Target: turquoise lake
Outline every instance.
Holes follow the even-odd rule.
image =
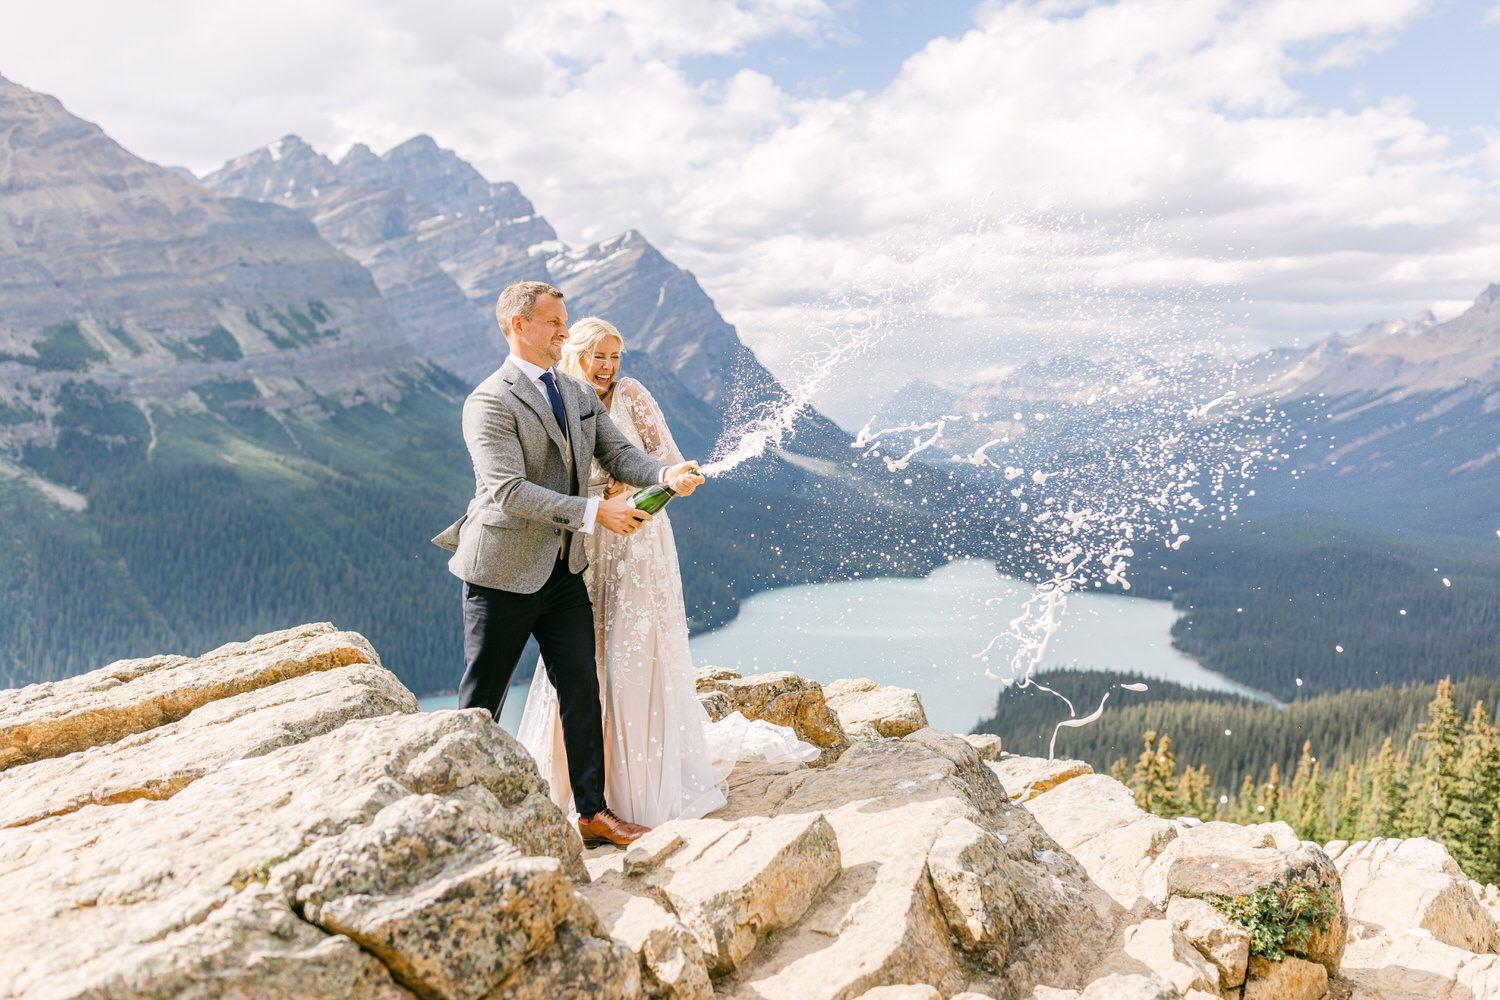
[[[999,575],[988,560],[962,560],[940,567],[922,579],[885,578],[792,587],[763,592],[744,601],[734,622],[691,640],[695,664],[725,667],[748,673],[787,669],[823,682],[854,676],[918,689],[930,722],[940,728],[963,733],[991,712],[1002,682],[986,677],[985,670],[1007,677],[1011,647],[998,644],[986,663],[974,658],[996,634],[1004,632],[1033,590],[1030,585]],[[1170,628],[1179,615],[1167,602],[1112,595],[1081,593],[1069,596],[1067,608],[1039,669],[1123,669],[1189,686],[1251,694],[1255,693],[1206,669],[1171,646]],[[502,714],[501,725],[514,734],[529,686],[514,686]],[[421,700],[425,710],[457,707],[456,695]]]

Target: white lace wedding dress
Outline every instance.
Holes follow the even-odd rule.
[[[670,522],[664,510],[631,536],[621,536],[602,528],[575,538],[587,546],[589,564],[584,577],[593,606],[604,729],[607,804],[624,820],[651,827],[675,818],[698,818],[725,804],[728,774],[737,761],[811,761],[820,751],[796,738],[792,730],[734,713],[713,723],[696,696],[677,553]],[[539,663],[517,734],[550,785],[552,799],[568,814],[574,812],[555,691]],[[663,463],[683,462],[653,396],[638,382],[624,377],[616,383],[609,416],[632,443]],[[590,472],[589,494],[602,496],[608,479],[596,462]]]

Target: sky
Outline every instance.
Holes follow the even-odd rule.
[[[782,376],[815,367],[830,342],[852,338],[873,344],[863,355],[846,351],[821,405],[846,421],[915,374],[958,385],[1042,354],[1172,342],[1232,349],[1298,343],[1427,310],[1452,317],[1500,273],[1500,0],[990,0],[986,3],[902,0],[425,0],[247,0],[6,3],[0,75],[56,97],[143,157],[201,172],[292,132],[335,157],[357,141],[381,151],[424,131],[496,180],[514,180],[568,242],[582,245],[634,227],[697,278],[747,342]]]

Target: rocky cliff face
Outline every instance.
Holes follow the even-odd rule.
[[[71,115],[54,99],[0,79],[0,198],[0,391],[0,445],[51,439],[64,383],[86,381],[131,402],[178,399],[199,385],[250,382],[264,407],[304,406],[314,397],[392,399],[403,379],[421,378],[422,359],[408,346],[365,270],[329,245],[303,217],[277,206],[215,196],[188,180],[128,153],[96,127]]]
[[[161,656],[123,662],[59,683],[0,693],[0,929],[8,943],[0,997],[255,997],[604,998],[907,1000],[1264,1000],[1481,998],[1500,993],[1500,890],[1469,884],[1440,847],[1427,841],[1301,844],[1283,823],[1245,827],[1147,816],[1123,786],[1078,764],[1003,755],[994,736],[966,739],[920,726],[920,696],[852,681],[825,702],[817,684],[785,674],[738,678],[722,670],[700,672],[702,696],[797,728],[829,751],[813,767],[742,765],[731,775],[729,804],[709,818],[665,824],[628,849],[583,849],[525,753],[481,711],[422,713],[362,636],[312,624],[224,646],[201,657]],[[1332,906],[1327,917],[1273,960],[1210,900],[1260,892],[1308,891]]]
[[[519,279],[553,282],[567,294],[570,316],[600,315],[614,323],[628,339],[630,370],[652,388],[693,450],[706,454],[728,414],[743,413],[780,395],[774,380],[749,353],[692,276],[671,263],[635,231],[580,248],[566,245],[513,184],[489,182],[466,162],[425,135],[413,138],[380,156],[358,144],[336,164],[293,135],[241,156],[203,179],[217,193],[289,206],[309,217],[324,237],[367,267],[412,344],[425,358],[473,385],[491,372],[506,352],[492,309],[500,290]]]

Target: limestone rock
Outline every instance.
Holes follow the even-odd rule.
[[[725,816],[822,812],[838,836],[842,871],[790,932],[763,942],[733,974],[715,982],[716,995],[741,1000],[806,1000],[810,983],[818,983],[818,995],[856,997],[874,987],[926,983],[946,996],[965,988],[1000,997],[1025,996],[1039,981],[1078,983],[1094,952],[1114,931],[1112,904],[1089,883],[1081,868],[1020,808],[1011,805],[997,779],[963,738],[925,728],[902,739],[855,742],[833,766],[818,770],[759,767],[735,769]],[[962,819],[980,828],[1004,849],[1015,879],[1014,892],[1035,907],[1035,920],[1019,921],[1006,956],[994,955],[1002,971],[987,970],[972,983],[960,971],[966,964],[927,869],[930,851],[951,822]],[[960,870],[968,860],[961,851],[949,851]]]
[[[254,988],[268,995],[362,995],[361,989],[303,990],[311,976],[332,984],[366,980],[371,955],[344,935],[330,935],[299,917],[288,894],[329,874],[325,892],[307,901],[326,917],[345,906],[350,927],[365,927],[372,941],[381,935],[414,966],[447,960],[455,970],[462,958],[418,954],[430,945],[410,930],[426,919],[417,911],[425,900],[473,913],[474,900],[443,899],[440,885],[460,893],[508,879],[485,864],[515,861],[517,872],[556,886],[558,864],[578,867],[578,843],[524,751],[481,710],[360,718],[308,741],[217,768],[166,799],[141,799],[121,805],[91,806],[0,831],[0,880],[10,904],[0,912],[0,935],[7,941],[8,968],[0,996],[73,996],[129,980],[123,995],[169,995],[192,969],[260,969]],[[441,877],[429,887],[400,885],[405,873],[376,861],[398,859],[407,847],[413,872],[430,863]],[[412,836],[414,816],[458,816],[447,840]],[[451,868],[421,855],[447,841]],[[318,847],[332,837],[348,851]],[[621,948],[638,985],[634,957]],[[447,801],[426,813],[429,796]],[[274,895],[262,898],[256,884],[265,882]],[[574,905],[564,920],[581,920]]]
[[[1352,942],[1346,952],[1340,973],[1355,986],[1354,997],[1363,1000],[1367,997],[1382,1000],[1477,1000],[1500,997],[1500,956],[1475,954],[1440,942],[1425,930],[1384,931]]]
[[[729,697],[722,691],[713,690],[697,694],[699,701],[712,721],[720,721],[731,713],[734,709]]]
[[[1136,805],[1132,790],[1108,776],[1086,773],[1059,785],[1028,801],[1025,806],[1049,834],[1070,851],[1097,884],[1126,909],[1137,909],[1149,895],[1148,876],[1152,866],[1179,834],[1177,825],[1145,812]],[[1155,904],[1158,908],[1166,903],[1164,899]]]
[[[1142,963],[1155,974],[1170,981],[1179,992],[1185,993],[1194,988],[1217,996],[1221,986],[1218,970],[1166,919],[1147,919],[1126,930],[1123,950],[1126,955]]]
[[[111,961],[100,968],[52,977],[30,989],[0,986],[0,996],[146,998],[251,997],[272,1000],[305,1000],[312,997],[358,997],[373,1000],[414,1000],[413,995],[394,982],[385,967],[348,937],[327,934],[300,919],[283,898],[256,883],[230,898],[199,923],[191,924],[154,941],[144,941],[111,957]]]
[[[1249,931],[1230,920],[1216,908],[1203,900],[1185,897],[1174,897],[1168,902],[1167,918],[1199,952],[1218,969],[1220,989],[1239,987],[1245,980],[1251,940]]]
[[[1322,964],[1288,955],[1283,961],[1269,962],[1257,956],[1251,959],[1243,995],[1244,1000],[1319,1000],[1327,993],[1329,974]]]
[[[555,930],[553,942],[548,948],[522,966],[502,985],[486,996],[486,1000],[639,1000],[642,988],[638,962],[626,946],[607,937],[587,906],[577,906]]]
[[[886,738],[874,724],[868,721],[860,721],[844,727],[844,732],[847,739],[851,741],[856,740],[876,740]]]
[[[389,671],[375,665],[359,664],[335,670],[320,671],[202,705],[177,721],[103,745],[0,772],[0,826],[18,826],[94,804],[117,804],[143,798],[168,798],[205,774],[238,760],[259,756],[333,730],[352,719],[417,710],[416,700]]]
[[[1296,885],[1330,895],[1337,912],[1324,929],[1315,932],[1300,952],[1336,975],[1345,946],[1348,924],[1338,871],[1319,847],[1307,844],[1289,852],[1272,847],[1246,847],[1237,845],[1221,831],[1209,829],[1229,824],[1207,824],[1178,838],[1155,864],[1164,871],[1168,895],[1201,898],[1213,895],[1246,896],[1265,886],[1282,892]]]
[[[1002,741],[999,735],[985,733],[965,734],[963,738],[973,746],[983,760],[994,761],[1000,758],[1002,751]]]
[[[456,800],[414,794],[383,809],[370,822],[320,840],[275,872],[270,885],[296,903],[306,920],[333,933],[346,935],[382,961],[397,980],[421,995],[470,1000],[487,994],[553,941],[553,930],[573,907],[573,892],[557,858],[525,857],[512,846],[480,828]]]
[[[825,702],[823,688],[817,682],[783,671],[740,677],[732,671],[716,668],[701,668],[696,673],[696,687],[701,702],[716,691],[727,698],[728,711],[738,710],[748,719],[764,719],[775,724],[792,728],[800,739],[821,748],[824,752],[809,766],[820,767],[831,763],[848,745],[837,718]],[[722,708],[723,704],[714,699],[715,706]]]
[[[911,689],[878,684],[863,678],[834,681],[823,690],[829,707],[836,714],[840,724],[846,728],[869,722],[882,737],[893,738],[903,737],[928,725],[919,694]]]
[[[1424,837],[1404,840],[1375,840],[1352,845],[1342,852],[1337,863],[1350,916],[1380,930],[1419,929],[1430,932],[1438,941],[1479,954],[1500,947],[1500,931],[1493,916],[1471,889],[1470,883],[1444,847]]]
[[[1009,754],[998,754],[991,766],[1012,798],[1017,801],[1025,802],[1074,778],[1093,773],[1092,767],[1085,762],[1073,760],[1053,760]]]
[[[856,1000],[942,1000],[942,996],[934,987],[924,984],[917,985],[896,985],[877,987],[867,991],[859,996]]]
[[[122,661],[104,668],[61,681],[0,692],[0,770],[35,760],[61,756],[105,744],[176,721],[203,705],[305,674],[360,663],[379,665],[379,658],[366,639],[356,633],[338,632],[325,623],[270,633],[245,642],[230,643],[195,659],[173,656]]]
[[[638,956],[643,997],[653,1000],[712,1000],[713,992],[702,950],[696,937],[671,913],[652,897],[621,890],[601,882],[594,882],[581,890],[611,937]]]
[[[839,846],[833,829],[819,813],[785,813],[772,818],[746,818],[730,824],[705,820],[678,825],[686,843],[683,849],[641,876],[652,893],[667,901],[674,913],[697,938],[710,973],[721,976],[736,968],[767,933],[794,924],[840,870]]]
[[[1002,963],[1020,926],[1038,919],[1032,901],[1016,891],[1023,884],[1006,851],[996,837],[966,818],[953,819],[942,828],[927,857],[928,872],[949,928],[964,949],[1002,957],[996,968]]]
[[[1080,994],[1079,1000],[1182,1000],[1182,995],[1172,984],[1154,975],[1115,974],[1093,981]]]

